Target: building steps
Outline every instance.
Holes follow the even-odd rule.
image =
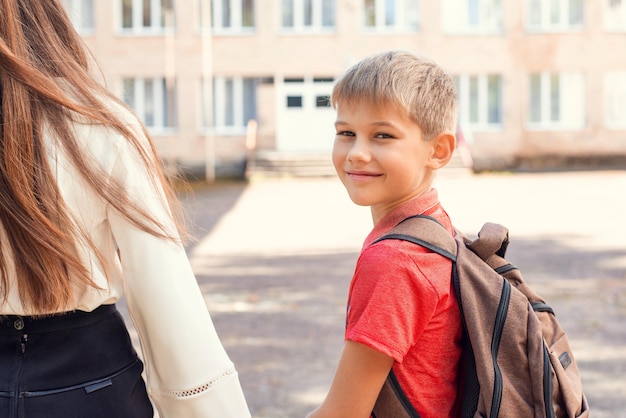
[[[282,176],[297,177],[320,177],[335,176],[335,171],[332,164],[330,152],[305,152],[265,151],[258,151],[248,164],[247,177],[255,176],[278,177]]]

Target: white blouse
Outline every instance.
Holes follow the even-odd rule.
[[[179,243],[155,237],[137,228],[90,188],[61,149],[49,138],[50,163],[56,174],[61,192],[77,223],[102,250],[110,274],[109,281],[104,274],[104,268],[86,244],[80,246],[80,256],[85,265],[90,267],[94,281],[100,288],[76,288],[74,302],[68,309],[91,311],[101,305],[114,303],[125,294],[131,318],[139,336],[147,377],[149,394],[161,418],[246,418],[250,416],[235,368],[225,351],[215,329],[183,246]],[[132,198],[146,208],[174,235],[175,228],[160,185],[155,187],[136,150],[116,131],[99,125],[75,124],[76,137],[107,175],[118,180]],[[10,287],[6,303],[0,305],[0,314],[29,315],[21,304],[14,276],[9,278]],[[136,119],[124,110],[120,110],[134,131],[147,142]],[[12,270],[10,258],[5,254],[9,275]],[[0,238],[8,245],[4,232],[0,227]]]

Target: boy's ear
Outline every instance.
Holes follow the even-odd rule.
[[[454,134],[449,131],[444,131],[435,138],[432,141],[430,164],[431,168],[435,170],[444,167],[451,159],[456,147],[456,139]]]

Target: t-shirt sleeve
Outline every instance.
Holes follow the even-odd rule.
[[[398,248],[381,243],[372,246],[364,250],[358,260],[351,286],[346,325],[346,339],[364,344],[389,356],[400,364],[411,347],[415,345],[424,331],[425,327],[433,316],[438,302],[437,292],[426,278],[414,260]],[[436,254],[426,252],[423,256],[425,262]]]

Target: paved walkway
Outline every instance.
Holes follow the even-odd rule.
[[[353,205],[336,179],[265,179],[243,184],[218,185],[197,190],[196,198],[187,202],[199,225],[200,240],[190,251],[192,262],[219,333],[237,367],[254,418],[302,417],[324,398],[341,350],[346,291],[361,242],[371,227],[368,209]],[[626,417],[626,195],[626,172],[574,172],[541,174],[445,175],[437,180],[440,197],[457,227],[470,235],[478,230],[486,220],[509,226],[512,241],[508,253],[509,258],[520,267],[533,287],[552,304],[573,344],[594,418]]]

